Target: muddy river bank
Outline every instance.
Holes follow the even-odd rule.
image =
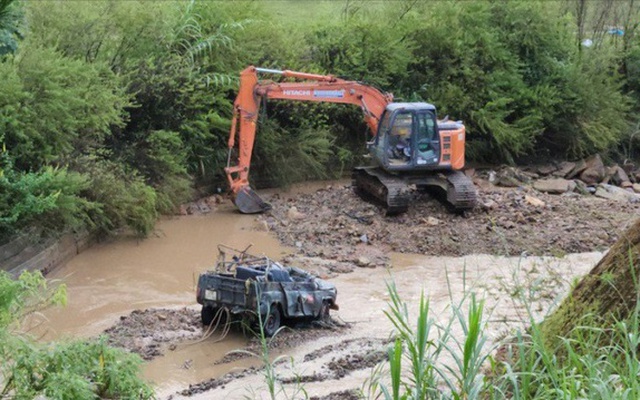
[[[460,302],[473,291],[486,300],[487,338],[494,344],[514,329],[524,326],[528,318],[523,302],[530,303],[535,318],[541,318],[565,293],[572,280],[588,272],[603,254],[598,252],[533,256],[528,252],[513,256],[467,254],[463,256],[406,253],[366,231],[368,244],[361,241],[362,232],[349,232],[349,224],[366,226],[350,216],[326,213],[326,220],[345,217],[348,224],[332,229],[331,244],[314,241],[314,229],[324,229],[320,223],[304,204],[289,200],[291,193],[275,198],[276,211],[269,216],[238,215],[229,203],[218,204],[209,213],[167,218],[158,223],[155,234],[144,240],[122,238],[90,248],[50,275],[51,279],[63,281],[68,287],[68,304],[66,308],[48,310],[45,314],[47,321],[42,327],[48,340],[69,337],[93,337],[107,332],[113,343],[139,353],[148,360],[144,367],[144,375],[156,384],[159,398],[260,398],[266,389],[258,358],[228,355],[237,348],[257,352],[259,344],[233,330],[221,342],[216,334],[207,337],[200,323],[194,288],[198,273],[213,265],[220,242],[241,249],[253,243],[252,252],[305,265],[337,285],[340,310],[332,313],[337,324],[331,328],[310,326],[285,331],[274,343],[271,356],[291,356],[275,366],[285,391],[293,393],[302,381],[308,394],[320,398],[339,392],[346,399],[370,377],[373,366],[384,358],[393,327],[383,314],[389,300],[386,282],[393,282],[413,313],[423,290],[430,300],[432,317],[443,324],[451,317],[451,304]],[[314,187],[306,185],[293,196],[315,204],[319,200],[318,189],[327,192],[327,183]],[[444,238],[454,224],[437,214],[439,234]],[[629,220],[637,209],[611,209],[620,221]],[[607,238],[615,236],[617,229],[608,221]],[[597,218],[592,232],[600,232],[604,223]],[[349,195],[339,192],[320,195],[341,198]],[[304,219],[288,211],[292,206],[305,215]],[[471,217],[471,221],[481,221],[487,211],[477,211],[485,214]],[[609,208],[597,203],[597,212],[606,213]],[[545,214],[536,212],[536,221],[544,221]],[[538,236],[547,228],[532,227]],[[359,253],[334,250],[357,248]],[[373,224],[385,222],[374,214]],[[591,241],[593,235],[578,233]],[[475,233],[480,238],[490,230]],[[340,182],[331,185],[342,191]],[[499,221],[506,213],[493,216]],[[559,232],[549,230],[549,237]],[[359,208],[354,215],[362,217]],[[306,232],[295,231],[306,226]]]

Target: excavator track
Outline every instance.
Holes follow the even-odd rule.
[[[352,176],[352,184],[358,194],[366,199],[367,197],[372,198],[385,205],[387,215],[403,213],[407,211],[411,195],[407,183],[402,179],[387,173],[376,167],[358,167],[354,169]]]
[[[359,167],[354,169],[352,177],[352,184],[358,194],[366,200],[373,199],[385,205],[387,214],[390,215],[402,213],[407,211],[411,196],[409,185],[414,184],[420,187],[436,189],[443,194],[444,200],[450,208],[458,212],[469,210],[475,207],[477,199],[476,189],[470,178],[460,171],[436,172],[425,175],[402,177],[392,175],[376,167]]]
[[[447,201],[455,210],[462,211],[473,209],[476,205],[477,195],[476,189],[471,179],[461,171],[452,171],[445,174],[448,183],[447,194]]]
[[[446,172],[437,172],[427,176],[416,176],[409,178],[411,183],[413,183],[420,187],[431,189],[436,189],[442,194],[444,194],[444,199],[450,208],[456,211],[466,211],[474,208],[476,204],[476,189],[471,179],[460,171],[448,171]]]

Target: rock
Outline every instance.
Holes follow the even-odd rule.
[[[576,177],[582,173],[587,167],[586,161],[585,160],[581,160],[576,163],[575,164],[574,168],[566,175],[565,176],[566,179],[572,179]]]
[[[301,248],[303,244],[301,241],[297,241],[296,240],[295,245],[297,248]]]
[[[485,202],[481,202],[480,207],[484,210],[486,211],[495,209],[497,207],[497,203],[493,200],[490,199]]]
[[[545,206],[545,202],[535,197],[527,195],[525,195],[525,201],[529,204],[535,207],[543,207]]]
[[[488,176],[488,181],[493,184],[496,184],[497,180],[497,173],[494,171],[489,171]]]
[[[215,204],[221,204],[225,201],[224,200],[223,196],[217,194],[211,197],[213,197],[214,198]]]
[[[639,193],[640,193],[640,184],[636,183],[632,185],[632,188],[634,192]]]
[[[622,168],[628,176],[632,177],[633,172],[636,168],[636,165],[633,163],[629,162],[625,162],[622,166]]]
[[[364,234],[360,236],[359,240],[364,243],[367,244],[369,243],[368,236],[365,234]]]
[[[441,221],[438,219],[434,217],[429,216],[425,221],[426,224],[430,226],[436,226],[441,224]]]
[[[558,170],[558,168],[554,165],[545,165],[537,168],[536,170],[539,175],[546,176],[551,174]]]
[[[476,170],[473,168],[469,168],[464,170],[464,173],[467,177],[472,178],[476,175]]]
[[[205,198],[196,203],[197,210],[198,212],[196,213],[206,214],[211,212],[212,211]]]
[[[287,214],[289,220],[301,220],[306,218],[306,214],[299,212],[295,206],[291,206],[293,207],[290,207]]]
[[[576,163],[565,161],[560,163],[559,168],[559,169],[552,173],[553,176],[565,178],[572,171],[573,171],[576,166]]]
[[[371,265],[371,261],[366,257],[359,257],[357,260],[356,264],[360,267],[368,267]]]
[[[529,181],[528,177],[521,173],[516,169],[512,167],[507,167],[498,172],[495,182],[496,185],[506,187],[518,187],[525,183]]]
[[[640,195],[627,190],[612,185],[606,184],[599,184],[596,189],[595,196],[615,201],[626,202],[640,202]]]
[[[590,191],[588,186],[583,181],[579,180],[574,180],[575,186],[576,184],[575,191],[578,193],[584,195],[591,194],[596,191],[595,190],[595,188],[593,192]]]
[[[599,183],[605,179],[605,175],[604,170],[601,170],[593,168],[588,168],[580,174],[579,179],[586,183],[588,185],[593,185]]]
[[[213,195],[203,199],[205,204],[210,207],[212,208],[221,203],[221,196],[217,195]]]
[[[159,320],[163,321],[167,319],[167,316],[163,314],[158,314],[157,317]]]
[[[534,182],[533,186],[537,191],[553,194],[559,194],[564,193],[568,191],[572,191],[575,187],[575,183],[572,181],[560,178],[554,178],[550,179],[538,180]]]
[[[269,223],[265,220],[257,220],[256,222],[257,230],[267,232],[271,231]]]
[[[596,154],[585,160],[586,167],[580,175],[580,179],[589,185],[590,184],[596,184],[604,179],[606,172],[605,167],[599,154]]]
[[[178,213],[180,214],[178,215],[188,215],[188,209],[187,205],[183,204],[181,205],[180,205]]]
[[[631,183],[627,174],[621,167],[617,166],[615,166],[611,179],[612,183],[619,186],[624,186],[622,185],[624,182]]]
[[[627,189],[629,188],[633,188],[633,186],[634,184],[629,181],[623,181],[622,183],[621,181],[620,187]]]
[[[349,263],[341,262],[336,262],[329,265],[328,266],[329,271],[336,273],[349,273],[353,272],[354,268],[353,264]]]

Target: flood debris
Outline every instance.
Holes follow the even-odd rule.
[[[362,201],[353,191],[349,184],[325,186],[312,193],[301,194],[291,197],[275,194],[268,199],[274,208],[268,213],[257,217],[256,225],[264,224],[283,244],[295,249],[284,261],[294,263],[299,262],[320,276],[329,277],[361,268],[390,266],[389,251],[437,256],[461,256],[473,254],[485,254],[511,256],[524,254],[535,255],[556,255],[604,250],[615,241],[619,233],[640,210],[640,203],[631,201],[633,186],[628,189],[601,183],[591,188],[581,181],[554,176],[576,168],[571,162],[541,170],[548,176],[542,177],[536,172],[509,169],[511,177],[521,182],[521,186],[502,187],[489,182],[492,171],[474,171],[473,179],[478,191],[478,205],[474,210],[459,214],[453,213],[428,193],[415,191],[408,211],[402,215],[386,216],[382,207]],[[293,207],[308,217],[293,221],[288,219],[287,212]],[[538,191],[543,183],[557,185],[557,190]],[[569,188],[581,192],[568,192]]]
[[[156,357],[163,355],[167,350],[175,349],[176,344],[188,341],[199,339],[203,333],[199,320],[199,313],[195,308],[159,309],[134,310],[128,315],[121,316],[119,320],[111,327],[104,331],[110,345],[122,348],[139,355],[145,360],[149,361]]]

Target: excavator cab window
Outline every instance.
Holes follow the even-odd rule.
[[[437,133],[437,126],[435,114],[428,111],[426,112],[420,112],[416,114],[417,120],[417,127],[416,148],[417,146],[416,161],[416,165],[426,165],[438,163],[439,155],[439,136]]]
[[[389,126],[392,113],[391,112],[385,111],[382,118],[378,129],[378,133],[376,136],[375,145],[377,146],[382,145],[383,147],[389,130]]]
[[[411,163],[412,148],[413,114],[412,112],[404,111],[396,113],[396,114],[389,132],[387,152],[390,165],[405,165]]]

